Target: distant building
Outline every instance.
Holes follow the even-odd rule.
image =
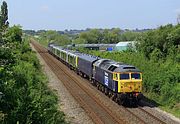
[[[135,41],[123,41],[121,42],[120,42],[116,44],[79,44],[67,45],[68,48],[75,47],[82,47],[86,48],[90,50],[94,50],[107,51],[120,51],[127,50],[129,45],[132,44],[133,48],[134,46]]]
[[[115,51],[120,51],[127,50],[129,45],[132,45],[134,48],[134,45],[135,41],[126,41],[124,42],[119,42],[119,43],[115,45],[114,50]]]
[[[96,50],[107,51],[105,50],[112,51],[113,50],[116,44],[75,44],[75,47],[82,47],[86,48],[90,50]]]

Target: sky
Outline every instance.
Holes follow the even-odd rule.
[[[42,30],[40,29],[51,30],[55,30],[76,29],[81,30],[79,29],[94,28],[109,28],[132,29],[136,29],[136,28],[140,29],[155,28],[161,25],[169,24],[169,23],[173,24],[177,24],[177,15],[180,14],[180,0],[5,0],[8,4],[9,18],[10,26],[19,24],[25,29]],[[1,3],[4,0],[0,0]]]

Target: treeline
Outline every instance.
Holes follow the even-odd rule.
[[[77,35],[83,32],[88,32],[94,29],[88,28],[85,29],[83,30],[82,28],[81,30],[73,29],[67,30],[67,29],[63,31],[55,31],[58,32],[60,34],[73,35]],[[32,30],[23,30],[23,33],[34,36],[36,35],[40,35],[42,33],[50,31],[48,30],[36,30],[38,31]],[[144,32],[149,30],[153,30],[151,29],[140,29],[130,30],[126,29],[122,30],[123,29],[120,30],[119,28],[120,32],[120,33],[127,32]],[[105,29],[99,28],[95,30],[100,30],[98,31],[103,32],[104,30],[113,31],[114,29],[118,29],[117,28]]]
[[[46,47],[49,42],[53,42],[57,44],[62,46],[66,45],[79,44],[96,44],[100,43],[109,44],[113,44],[117,43],[121,41],[134,41],[140,36],[141,32],[139,32],[127,30],[124,31],[119,29],[120,28],[115,28],[113,29],[92,29],[85,32],[80,32],[82,33],[74,35],[68,34],[61,34],[57,31],[47,31],[43,32],[36,36],[37,40],[42,43],[43,43]]]
[[[4,1],[1,7],[0,24],[0,31],[1,29],[0,36],[0,123],[5,124],[31,124],[29,123],[38,124],[47,124],[66,123],[65,121],[63,112],[58,110],[58,102],[57,104],[58,99],[56,95],[47,87],[47,80],[45,76],[41,71],[41,67],[37,58],[35,54],[31,49],[29,45],[28,39],[22,39],[22,31],[21,27],[17,26],[9,27],[8,16],[7,3]]]
[[[91,30],[87,32],[83,32],[78,35],[73,41],[74,44],[96,44],[100,43],[109,44],[113,44],[117,43],[121,41],[133,41],[138,37],[140,33],[138,32],[129,31],[125,31],[125,32],[119,29],[119,28],[115,28],[111,30],[107,29],[102,30],[94,29]]]
[[[81,49],[82,52],[84,52],[105,58],[108,58],[117,61],[123,62],[129,64],[131,64],[139,68],[143,73],[143,91],[145,95],[151,99],[155,100],[158,103],[165,109],[173,113],[177,116],[180,117],[180,65],[180,25],[172,26],[174,25],[165,25],[167,26],[162,26],[157,29],[142,33],[137,39],[136,48],[136,50],[132,49],[128,49],[127,51],[115,52],[110,52],[90,51]]]

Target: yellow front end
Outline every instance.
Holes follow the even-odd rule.
[[[76,62],[75,66],[77,69],[78,65],[78,56],[76,56],[76,60],[75,64]]]
[[[127,72],[129,73],[125,72],[127,73],[115,73],[113,74],[117,76],[113,76],[116,77],[116,82],[118,79],[118,93],[137,93],[142,92],[142,73],[136,72]]]

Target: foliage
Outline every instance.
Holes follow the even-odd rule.
[[[79,34],[79,35],[75,40],[74,38],[74,43],[77,44],[81,43],[82,44],[86,43],[91,44],[105,43],[106,44],[117,43],[121,41],[132,41],[136,39],[138,37],[140,33],[130,31],[122,32],[119,28],[115,28],[111,30],[107,29],[102,30],[94,29],[91,30],[87,32],[83,32]]]
[[[5,32],[9,25],[9,22],[7,21],[8,19],[8,13],[7,4],[4,0],[2,5],[1,5],[0,20],[0,45],[4,43],[4,41],[3,37],[6,32]]]
[[[41,71],[41,67],[38,60],[35,55],[32,51],[30,47],[28,42],[21,39],[22,31],[16,26],[8,29],[7,35],[8,37],[6,41],[6,46],[11,46],[6,48],[1,48],[0,50],[5,51],[0,54],[2,60],[6,61],[6,64],[1,64],[0,75],[2,77],[0,80],[0,87],[1,91],[4,95],[0,102],[0,110],[5,115],[2,122],[5,123],[28,123],[26,124],[33,123],[50,123],[48,124],[55,123],[65,123],[64,118],[64,114],[58,110],[57,105],[57,97],[48,89],[46,84],[47,80]],[[12,59],[14,61],[8,61]]]
[[[179,48],[180,42],[180,35],[179,37],[180,31],[180,25],[174,26],[170,24],[168,25],[159,27],[157,30],[153,30],[143,34],[138,40],[140,41],[136,46],[138,51],[143,52],[144,55],[149,59],[155,59],[155,62],[157,58],[160,59],[168,57],[166,56],[173,57],[170,59],[177,59],[180,53],[180,46]]]
[[[143,92],[145,93],[152,94],[148,96],[163,106],[168,106],[172,108],[176,107],[179,103],[180,99],[180,72],[180,65],[179,63],[175,63],[171,60],[168,60],[164,62],[160,60],[157,62],[152,61],[145,58],[143,54],[138,52],[130,52],[126,51],[122,52],[109,52],[93,51],[89,51],[81,49],[81,52],[83,52],[104,58],[106,58],[121,62],[122,62],[133,65],[139,68],[143,73]],[[180,108],[176,108],[176,111],[180,109]]]
[[[49,31],[41,32],[37,39],[37,40],[46,47],[49,42],[53,42],[57,44],[62,46],[66,45],[75,44],[96,44],[101,43],[110,44],[117,43],[121,41],[134,41],[140,34],[141,33],[131,31],[127,31],[123,32],[118,28],[112,28],[114,29],[109,30],[111,29],[92,29],[85,32],[81,32],[81,33],[77,35],[59,34],[59,32],[55,31]]]
[[[7,39],[6,40],[10,42],[22,42],[22,31],[21,26],[14,26],[10,28],[9,27],[8,31],[5,36]]]
[[[94,51],[90,51],[82,49],[79,51],[83,52],[104,58],[108,58],[113,60],[122,62],[133,65],[139,68],[143,73],[143,90],[144,94],[148,94],[147,96],[152,99],[159,103],[162,106],[168,108],[172,111],[176,111],[176,114],[179,118],[180,108],[179,104],[180,98],[180,58],[180,34],[179,29],[180,31],[180,25],[173,26],[171,25],[165,25],[167,26],[162,26],[159,28],[155,30],[150,31],[140,34],[142,35],[138,38],[139,40],[136,45],[137,46],[137,50],[136,51],[130,50],[119,52],[108,52]]]
[[[72,43],[72,40],[66,35],[62,35],[55,31],[49,30],[51,31],[48,31],[41,33],[38,39],[37,40],[41,43],[45,45],[43,46],[47,46],[48,43],[52,42],[58,44],[56,45],[61,45],[62,46],[67,45]]]
[[[42,72],[40,64],[35,54],[31,49],[28,42],[27,38],[22,39],[22,30],[20,26],[14,26],[9,28],[7,25],[8,23],[7,18],[8,20],[7,13],[7,5],[5,1],[1,7],[1,11],[0,20],[1,24],[0,26],[2,37],[0,44],[0,90],[1,94],[0,103],[0,123],[7,124],[13,124],[17,123],[28,124],[34,123],[35,124],[47,124],[66,123],[64,117],[65,117],[64,113],[58,110],[58,102],[57,104],[58,99],[56,95],[47,87],[47,80]]]
[[[4,0],[1,6],[1,10],[0,19],[0,28],[2,31],[6,31],[4,30],[8,27],[9,23],[7,20],[8,20],[8,11],[7,7],[8,7],[6,2]]]

